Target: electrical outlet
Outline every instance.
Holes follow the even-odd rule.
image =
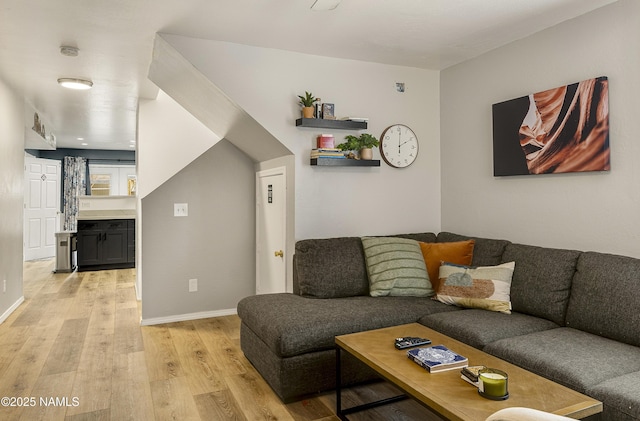
[[[7,279],[3,280],[3,293],[6,293],[7,285],[7,281],[5,280]]]
[[[174,203],[174,216],[177,217],[184,217],[188,216],[188,204],[186,203]]]
[[[196,279],[189,279],[189,292],[197,292],[198,288],[198,280]]]

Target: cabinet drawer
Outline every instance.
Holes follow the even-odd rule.
[[[108,231],[119,230],[127,230],[128,228],[128,221],[126,220],[106,220],[108,221],[103,221],[104,223],[103,229]]]
[[[102,230],[102,228],[101,223],[104,221],[92,220],[81,220],[77,222],[77,231],[91,231]]]

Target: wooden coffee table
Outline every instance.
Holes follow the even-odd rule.
[[[493,413],[506,407],[527,407],[579,419],[602,412],[602,403],[594,399],[497,358],[417,323],[403,325],[339,336],[335,337],[337,364],[337,386],[336,390],[337,414],[341,420],[347,420],[348,414],[399,400],[406,396],[393,398],[352,408],[343,409],[341,401],[341,378],[340,355],[343,351],[352,355],[376,371],[380,376],[397,386],[410,397],[420,402],[445,418],[452,420],[484,420]],[[459,369],[431,374],[407,358],[405,350],[397,350],[394,346],[394,338],[405,336],[423,337],[430,339],[433,345],[443,344],[453,351],[467,357],[470,365],[483,365],[505,371],[509,376],[508,386],[510,397],[503,401],[495,401],[484,398],[479,395],[476,388],[461,379]]]

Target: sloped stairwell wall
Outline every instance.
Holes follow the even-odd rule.
[[[138,274],[141,292],[143,324],[152,324],[234,313],[237,302],[243,297],[255,293],[255,172],[273,162],[287,163],[291,152],[239,107],[162,39],[157,38],[149,78],[161,88],[157,100],[141,102],[139,109],[138,171],[139,179],[139,255]],[[188,217],[176,217],[173,213],[174,203],[188,203]],[[198,279],[198,292],[189,292],[189,279]]]

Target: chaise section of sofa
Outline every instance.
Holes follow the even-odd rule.
[[[238,314],[241,319],[241,347],[245,354],[284,402],[310,394],[335,388],[335,336],[362,331],[415,322],[423,315],[435,311],[459,311],[459,309],[436,302],[427,298],[409,297],[377,297],[363,296],[322,299],[310,298],[286,293],[247,297],[238,304]],[[347,360],[343,365],[348,368],[345,377],[346,382],[356,382],[376,378],[363,366]]]
[[[350,333],[415,322],[424,315],[439,312],[453,312],[461,310],[435,301],[429,298],[409,297],[370,297],[362,242],[359,237],[304,240],[297,242],[294,258],[294,294],[272,294],[248,297],[238,303],[238,314],[241,319],[241,347],[245,355],[259,371],[282,400],[288,401],[335,387],[335,336]],[[346,383],[373,379],[373,375],[364,365],[348,360],[344,362]],[[403,234],[397,236],[427,242],[436,242],[435,233]]]

